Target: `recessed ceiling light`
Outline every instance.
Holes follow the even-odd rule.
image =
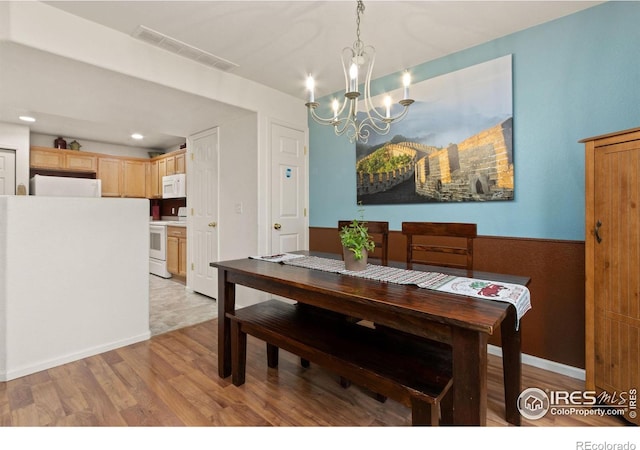
[[[19,119],[26,122],[35,122],[36,120],[35,118],[28,116],[19,116]]]
[[[135,133],[131,135],[132,138],[138,140],[140,140],[144,138],[144,136],[138,133]]]

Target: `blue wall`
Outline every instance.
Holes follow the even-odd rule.
[[[400,230],[402,221],[474,222],[478,224],[478,234],[484,235],[576,240],[584,240],[584,145],[577,142],[583,138],[640,126],[640,2],[623,1],[604,4],[410,69],[414,83],[509,54],[513,55],[515,201],[476,203],[447,203],[411,205],[366,205],[365,218],[371,220],[388,220],[392,230]],[[310,226],[315,227],[336,227],[337,221],[359,216],[356,202],[355,147],[345,136],[336,137],[331,127],[321,126],[310,120]],[[399,88],[400,73],[376,81],[371,91]]]

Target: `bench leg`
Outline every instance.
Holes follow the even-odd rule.
[[[437,403],[432,404],[413,398],[411,400],[412,422],[412,426],[437,426],[439,423],[438,412],[439,408]]]
[[[246,356],[247,334],[242,331],[239,323],[232,319],[230,328],[231,336],[231,355],[232,377],[232,383],[237,386],[243,385],[245,381],[246,365]]]
[[[453,387],[445,394],[440,403],[440,410],[441,418],[440,423],[443,425],[453,425]]]
[[[268,367],[273,368],[277,368],[278,366],[279,348],[272,344],[268,343],[266,344],[267,352],[267,357]]]

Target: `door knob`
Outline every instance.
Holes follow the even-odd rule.
[[[281,228],[281,224],[277,223],[275,223],[273,227],[274,227],[275,230],[280,230]]]
[[[217,223],[214,221],[215,222],[211,222],[207,225],[210,227],[212,227],[212,228],[217,226]]]

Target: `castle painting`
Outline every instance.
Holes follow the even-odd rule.
[[[367,144],[356,144],[357,200],[363,204],[381,204],[512,200],[514,195],[512,79],[511,54],[503,57],[427,80],[411,87],[411,95],[416,101],[403,121],[393,125],[390,134],[385,136],[371,135]],[[400,92],[391,92],[391,96],[398,97]]]

